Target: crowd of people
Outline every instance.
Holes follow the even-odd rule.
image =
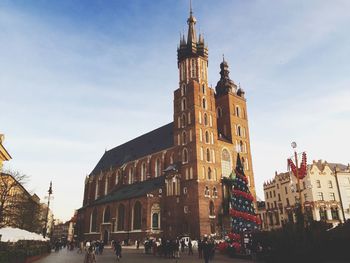
[[[207,263],[214,258],[216,248],[216,244],[214,239],[205,236],[204,238],[196,240],[192,240],[188,237],[184,238],[170,239],[152,238],[148,238],[143,242],[144,248],[144,253],[150,255],[171,259],[177,259],[186,254],[190,256],[196,256],[200,259]],[[57,241],[54,245],[55,249],[59,249],[65,245],[68,250],[73,250],[72,248],[76,247],[79,254],[84,254],[84,263],[96,263],[97,255],[102,255],[104,250],[105,243],[101,240],[78,242],[75,246],[73,242],[63,244]],[[129,242],[116,240],[111,240],[111,246],[118,262],[122,257],[122,245],[129,245]],[[135,245],[136,249],[140,249],[141,240],[136,240]],[[194,255],[193,248],[196,248],[197,252],[196,255]]]
[[[156,256],[167,258],[180,258],[180,254],[185,253],[189,255],[194,255],[193,251],[193,247],[196,246],[198,251],[198,258],[203,259],[205,263],[206,263],[213,259],[215,254],[216,244],[214,239],[206,237],[202,239],[198,239],[197,241],[192,241],[190,238],[187,243],[184,239],[147,239],[144,243],[145,254],[152,254]]]

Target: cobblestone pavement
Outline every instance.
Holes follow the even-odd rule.
[[[131,248],[123,248],[123,258],[119,261],[122,263],[139,263],[143,262],[170,263],[201,263],[205,261],[202,259],[198,259],[198,254],[195,253],[193,256],[189,256],[185,253],[180,254],[180,259],[167,259],[144,254],[142,249],[138,250]],[[48,256],[37,261],[34,263],[83,263],[84,259],[84,255],[78,254],[76,250],[72,251],[68,251],[64,249],[59,252],[53,252]],[[97,255],[97,263],[109,263],[116,262],[116,258],[111,248],[105,248],[103,255]],[[246,263],[252,263],[253,261],[237,259],[232,259],[220,254],[216,254],[214,260],[209,262],[221,263],[223,262]]]

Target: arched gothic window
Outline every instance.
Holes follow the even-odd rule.
[[[240,117],[240,110],[239,106],[236,106],[236,116],[239,117]]]
[[[184,114],[182,114],[181,119],[181,123],[182,127],[185,127],[186,123],[186,115]]]
[[[206,156],[207,162],[210,162],[211,161],[210,150],[208,149],[206,149]]]
[[[214,203],[215,202],[211,201],[209,203],[209,214],[210,216],[214,216],[215,214]]]
[[[90,226],[90,232],[97,232],[97,210],[98,209],[94,208],[92,214],[91,213]]]
[[[210,195],[210,194],[208,186],[206,186],[205,189],[204,193],[205,197],[211,196]]]
[[[205,84],[202,84],[202,93],[205,94],[206,94]]]
[[[104,211],[103,220],[104,223],[106,223],[110,222],[110,208],[111,207],[107,206]]]
[[[183,131],[182,136],[182,140],[183,144],[186,144],[187,142],[187,138],[186,133],[187,132]]]
[[[152,229],[159,229],[159,214],[157,213],[153,213],[152,216]]]
[[[141,181],[144,181],[146,178],[146,164],[144,161],[141,166]]]
[[[182,99],[181,108],[182,110],[186,110],[186,105],[187,107],[186,102],[186,98],[184,98]]]
[[[201,112],[197,113],[199,114],[199,118],[198,116],[199,120],[200,125],[202,122],[202,116]]]
[[[204,125],[207,126],[208,124],[208,118],[206,113],[204,113]]]
[[[129,172],[129,184],[132,184],[134,181],[134,168],[132,167],[130,167]]]
[[[229,151],[227,149],[223,149],[221,154],[221,158],[222,176],[225,177],[229,177],[232,171],[231,157]]]
[[[212,171],[210,167],[208,169],[208,178],[207,176],[208,180],[210,180],[212,179]]]
[[[152,228],[153,230],[157,230],[160,229],[160,208],[159,204],[153,204],[151,208],[152,224]]]
[[[196,69],[195,60],[193,59],[191,59],[191,77],[194,78],[196,77]]]
[[[141,202],[137,201],[134,206],[133,211],[133,230],[140,230],[141,228],[141,212],[142,208],[140,203]]]
[[[241,131],[241,127],[239,126],[237,126],[237,135],[240,136],[242,135]]]
[[[206,100],[204,97],[202,100],[202,106],[205,110],[207,107]]]
[[[159,158],[157,158],[155,164],[155,177],[159,177],[161,174],[161,162]]]
[[[188,161],[188,152],[186,148],[184,148],[182,154],[182,159],[183,163],[187,163]]]
[[[205,133],[205,141],[206,143],[210,143],[209,133],[207,130]]]
[[[122,204],[120,204],[118,208],[118,212],[117,219],[118,217],[117,226],[117,231],[123,231],[125,226],[125,206]]]
[[[218,193],[216,187],[214,187],[213,190],[213,197],[218,197]]]
[[[181,88],[181,94],[183,97],[186,93],[186,84],[183,84]]]
[[[116,173],[115,178],[115,184],[116,186],[119,182],[121,174],[122,173],[118,170]]]

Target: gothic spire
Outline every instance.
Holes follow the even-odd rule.
[[[188,25],[188,33],[187,44],[190,45],[195,44],[197,43],[196,36],[195,23],[196,25],[196,19],[193,15],[192,8],[192,1],[190,0],[190,15],[187,21]]]

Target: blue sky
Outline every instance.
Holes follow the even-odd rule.
[[[173,90],[177,88],[176,49],[181,31],[186,30],[186,20],[188,16],[188,0],[177,0],[63,1],[5,1],[0,1],[0,89],[1,99],[0,132],[6,135],[5,145],[14,158],[5,167],[28,174],[31,178],[26,187],[43,198],[52,179],[55,199],[52,204],[56,217],[67,220],[82,203],[84,178],[94,167],[104,151],[171,121],[173,112]],[[262,196],[262,183],[273,176],[275,171],[286,171],[286,159],[292,154],[291,141],[298,141],[299,150],[306,150],[310,159],[323,159],[333,162],[349,163],[350,135],[350,15],[350,1],[302,0],[233,0],[193,0],[194,14],[197,19],[197,30],[204,34],[209,47],[209,84],[215,85],[219,78],[219,65],[223,53],[230,66],[231,78],[242,85],[246,92],[255,178],[258,196]]]

